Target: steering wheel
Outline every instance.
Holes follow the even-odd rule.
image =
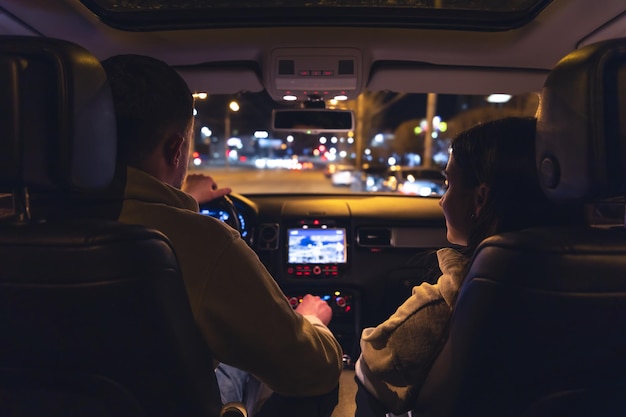
[[[208,209],[211,211],[221,211],[225,213],[227,218],[223,219],[224,222],[236,230],[241,234],[242,230],[238,212],[232,200],[228,196],[224,196],[199,205],[203,209]]]

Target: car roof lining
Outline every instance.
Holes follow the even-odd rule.
[[[204,92],[212,94],[228,94],[248,92],[259,92],[265,90],[260,77],[260,71],[257,64],[253,62],[231,62],[217,65],[180,66],[174,67],[185,80],[192,92]]]
[[[366,88],[373,91],[386,90],[398,92],[417,93],[430,93],[434,84],[438,85],[437,92],[443,94],[485,94],[494,92],[516,94],[536,91],[540,91],[549,71],[544,69],[496,68],[489,68],[458,66],[443,66],[397,61],[399,62],[378,62],[374,64]]]
[[[503,32],[481,32],[386,28],[331,28],[325,27],[220,29],[143,32],[122,31],[107,26],[77,0],[61,0],[54,2],[43,0],[8,0],[0,6],[0,34],[24,33],[71,40],[80,35],[81,45],[101,60],[118,53],[139,53],[153,56],[178,67],[190,67],[180,70],[193,90],[220,93],[235,93],[243,91],[259,91],[267,80],[265,73],[266,61],[274,48],[303,48],[318,47],[359,48],[363,53],[362,68],[363,80],[359,87],[392,91],[450,93],[486,93],[517,90],[534,91],[541,85],[546,72],[554,66],[559,58],[582,44],[626,34],[624,27],[626,8],[623,3],[613,2],[589,10],[587,0],[554,0],[530,23],[517,29]],[[232,72],[222,68],[189,68],[206,63],[234,63]],[[574,26],[567,23],[584,11],[588,18]],[[459,82],[460,74],[470,77],[471,82]],[[257,73],[246,65],[251,62],[261,69]],[[535,48],[545,38],[545,48]],[[563,37],[564,30],[575,36]],[[554,26],[555,19],[562,23]],[[438,67],[428,67],[424,62]]]

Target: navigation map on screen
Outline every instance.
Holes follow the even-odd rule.
[[[293,264],[319,264],[346,263],[346,236],[345,229],[334,228],[332,229],[288,229],[288,263]]]

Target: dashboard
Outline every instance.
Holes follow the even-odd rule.
[[[248,195],[231,194],[230,198],[238,216],[242,236],[253,249],[285,293],[294,309],[302,297],[308,293],[318,295],[328,302],[334,312],[330,327],[345,351],[344,363],[348,366],[359,356],[358,340],[362,329],[382,323],[411,293],[412,287],[425,281],[434,283],[439,275],[436,259],[436,250],[449,244],[446,239],[445,221],[437,198],[428,198],[398,195],[286,195],[276,194]],[[226,221],[232,214],[223,208],[208,203],[200,206],[201,213]]]
[[[199,208],[200,215],[201,214],[213,217],[223,222],[228,223],[230,222],[232,214],[221,206],[217,206],[209,204],[205,204]],[[239,222],[240,230],[241,235],[243,239],[249,242],[249,233],[248,226],[246,222],[246,219],[240,211],[236,209],[237,210],[236,215]]]

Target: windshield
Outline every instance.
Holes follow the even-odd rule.
[[[510,96],[410,94],[365,91],[357,99],[327,103],[326,107],[354,111],[355,124],[353,130],[332,132],[272,131],[272,111],[280,106],[265,93],[239,94],[235,96],[196,94],[196,129],[190,172],[202,172],[212,176],[220,186],[229,186],[238,194],[313,193],[317,194],[360,193],[402,193],[425,197],[440,196],[445,190],[445,183],[438,180],[447,162],[451,140],[457,133],[480,122],[508,116],[534,116],[538,106],[538,93],[532,93]]]

